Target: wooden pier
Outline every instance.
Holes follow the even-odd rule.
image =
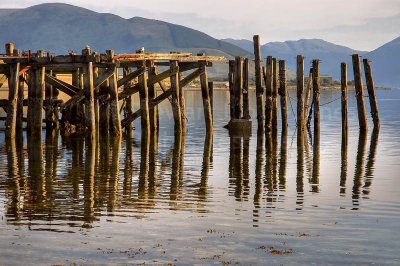
[[[145,53],[139,50],[134,54],[114,54],[114,50],[107,50],[104,54],[99,54],[86,47],[79,55],[73,52],[66,55],[60,55],[54,56],[41,50],[34,53],[28,51],[21,54],[12,43],[6,43],[6,54],[0,57],[0,87],[8,78],[9,90],[9,97],[0,101],[0,105],[8,116],[1,118],[6,121],[6,138],[15,138],[17,128],[22,130],[22,121],[26,121],[26,129],[29,135],[41,135],[43,122],[47,131],[59,128],[63,134],[70,134],[76,132],[86,133],[89,138],[93,138],[98,132],[121,135],[124,129],[127,134],[132,134],[133,121],[140,117],[142,136],[147,136],[158,131],[158,118],[157,105],[169,98],[171,104],[174,120],[175,133],[183,133],[186,129],[186,120],[184,96],[184,87],[196,78],[200,78],[207,134],[212,132],[213,128],[211,103],[209,85],[207,74],[207,67],[212,67],[212,61],[225,61],[225,57],[214,57],[201,54],[195,56],[191,54],[174,52],[167,54]],[[138,92],[140,100],[140,109],[133,111],[132,96]],[[72,80],[71,84],[57,78],[61,74],[71,75]],[[59,100],[58,96],[60,91],[71,97],[67,101]],[[162,93],[158,96],[155,89],[156,83],[162,89]],[[26,83],[28,90],[28,98],[24,100],[24,87]],[[27,117],[23,118],[23,106],[27,106]],[[120,71],[124,75],[120,79]],[[170,86],[166,86],[168,78]]]

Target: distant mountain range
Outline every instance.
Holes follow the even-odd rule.
[[[202,32],[178,25],[152,19],[137,17],[126,19],[113,14],[99,13],[86,9],[66,4],[42,4],[22,9],[0,9],[0,43],[14,42],[16,48],[23,50],[51,50],[53,54],[66,54],[70,49],[79,53],[88,44],[93,50],[103,54],[106,49],[113,49],[117,53],[131,53],[143,46],[149,52],[165,52],[176,51],[196,53],[201,52],[210,55],[226,56],[229,60],[238,55],[253,58],[253,43],[249,40],[238,40],[228,39],[218,40]],[[313,58],[320,59],[320,74],[332,76],[336,79],[340,79],[340,62],[348,62],[349,80],[352,80],[351,54],[356,53],[371,59],[376,84],[380,86],[395,86],[400,87],[400,37],[369,53],[330,43],[320,39],[304,39],[296,41],[272,42],[262,45],[261,50],[263,58],[269,55],[287,60],[287,68],[296,70],[296,54],[303,54],[305,58],[306,74]],[[214,68],[210,70],[217,76],[227,76],[227,63],[216,63]],[[288,76],[293,78],[293,72],[288,71]]]

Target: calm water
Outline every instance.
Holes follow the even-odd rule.
[[[161,108],[159,145],[141,145],[139,120],[134,123],[137,127],[134,139],[101,137],[97,143],[91,144],[78,137],[43,136],[43,143],[22,138],[10,143],[4,142],[4,132],[0,132],[0,264],[187,264],[218,264],[225,263],[254,264],[400,264],[400,89],[390,91],[376,91],[381,119],[380,134],[372,134],[372,120],[368,120],[370,128],[366,136],[359,135],[354,92],[349,92],[349,118],[350,130],[347,150],[342,144],[340,114],[340,101],[335,101],[321,107],[321,138],[319,147],[313,147],[309,137],[303,149],[297,149],[297,137],[294,118],[289,104],[289,131],[287,137],[281,135],[280,128],[277,138],[270,141],[254,132],[250,139],[231,138],[223,126],[229,121],[228,92],[214,92],[214,130],[213,143],[206,137],[200,92],[186,92],[188,126],[186,138],[174,138],[172,118],[169,105],[165,102]],[[339,92],[322,92],[321,105],[339,98]],[[293,111],[295,93],[291,92]],[[256,115],[254,108],[250,111],[254,120]]]

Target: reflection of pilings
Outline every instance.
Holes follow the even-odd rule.
[[[255,188],[254,201],[254,205],[255,209],[260,208],[260,202],[262,195],[263,185],[261,181],[262,181],[262,171],[263,155],[264,133],[262,132],[258,132],[257,137],[256,157],[255,174]],[[255,216],[255,214],[256,210],[253,211],[253,216]],[[258,213],[257,216],[258,218]]]
[[[272,162],[272,139],[271,132],[266,132],[265,135],[265,178],[264,182],[266,187],[268,191],[266,200],[268,201],[266,202],[274,202],[275,200],[275,196],[274,192],[276,189],[276,179],[273,179],[272,168],[273,163]]]
[[[305,131],[303,130],[298,129],[297,132],[297,166],[296,185],[297,197],[296,204],[302,206],[304,201],[304,180],[303,182],[304,176],[304,151]],[[302,207],[298,207],[299,210]],[[304,122],[301,123],[304,125]]]
[[[158,132],[153,132],[150,136],[150,142],[149,159],[149,163],[148,182],[149,198],[154,199],[156,194],[157,182],[157,165],[158,145]],[[155,119],[157,119],[157,116],[155,116]]]
[[[284,189],[286,185],[286,177],[287,157],[287,132],[286,130],[282,130],[281,135],[281,145],[280,150],[279,169],[279,173],[278,171],[279,179],[279,183],[281,188]]]
[[[110,170],[110,181],[109,179],[110,184],[109,187],[110,191],[108,205],[108,211],[113,211],[115,205],[118,197],[118,193],[119,173],[119,162],[120,158],[121,142],[121,135],[115,135],[111,138],[112,144],[112,154]]]
[[[100,158],[98,167],[99,171],[99,178],[95,178],[95,186],[96,190],[101,192],[98,198],[96,196],[96,205],[102,206],[104,201],[108,198],[110,173],[110,138],[108,134],[100,134],[99,142],[100,144],[99,150],[100,152]]]
[[[125,139],[126,146],[125,149],[125,155],[124,172],[123,191],[123,195],[126,196],[130,196],[132,191],[132,177],[134,173],[133,162],[133,147],[132,138],[128,135]],[[126,129],[129,131],[129,128]]]
[[[84,205],[84,221],[88,223],[92,222],[94,219],[94,183],[95,165],[95,161],[96,141],[87,141],[85,157],[85,171],[83,183]]]
[[[272,176],[273,180],[277,180],[278,178],[278,128],[276,127],[272,127],[271,138],[272,136],[272,153],[271,157],[272,161]],[[279,181],[279,190],[284,190],[285,188],[285,182],[283,179],[283,182]]]
[[[342,127],[342,132],[341,151],[341,164],[340,183],[340,194],[345,194],[346,192],[347,169],[347,164],[348,144],[348,133],[347,131],[348,129],[344,127],[343,129]]]
[[[352,196],[354,209],[358,209],[359,202],[358,201],[360,194],[361,181],[364,165],[364,161],[366,145],[366,131],[364,130],[360,130],[359,138],[358,143],[357,153],[355,170],[354,181],[352,192]]]
[[[248,137],[244,137],[243,140],[243,184],[244,188],[243,195],[244,199],[247,199],[249,195],[249,175],[250,177],[249,170],[249,162],[250,144],[250,140]]]
[[[205,137],[204,143],[203,158],[201,174],[201,180],[199,189],[198,193],[199,197],[199,200],[204,201],[206,200],[207,196],[207,186],[209,173],[211,156],[212,152],[212,148],[213,136],[211,132],[211,134],[207,133]]]
[[[53,130],[46,135],[45,144],[45,160],[46,162],[45,167],[45,171],[46,183],[48,199],[52,201],[55,200],[55,194],[53,190],[53,183],[56,177],[57,173],[58,152],[58,148],[59,130]]]
[[[314,131],[313,155],[313,161],[312,174],[311,178],[309,182],[311,186],[311,191],[314,192],[319,192],[319,186],[320,156],[320,139],[319,124],[315,124]]]
[[[84,141],[84,139],[75,137],[74,137],[67,137],[66,139],[68,142],[68,147],[69,145],[71,150],[72,167],[68,170],[71,172],[67,175],[71,178],[72,187],[73,189],[72,191],[72,195],[74,199],[79,199],[79,194],[80,194],[79,190],[80,184],[80,176],[81,170],[83,166]]]
[[[234,195],[236,199],[237,200],[241,200],[243,195],[243,177],[241,157],[242,157],[241,141],[241,137],[235,137],[231,136],[230,139],[230,147],[229,170],[229,176],[230,192],[232,191],[232,187],[234,187]]]
[[[28,209],[43,209],[46,196],[46,191],[45,182],[43,174],[43,149],[41,141],[38,141],[38,139],[28,134],[27,142],[28,160],[28,175],[27,190],[25,194],[25,203],[29,206]]]
[[[171,176],[170,195],[170,199],[172,200],[176,200],[178,196],[179,190],[179,186],[180,164],[181,149],[182,139],[182,134],[180,133],[175,133],[174,140],[174,145],[172,154],[172,163]]]
[[[379,133],[379,127],[374,127],[373,131],[371,136],[369,153],[367,159],[365,175],[365,183],[363,187],[363,194],[364,194],[368,195],[370,191],[370,186],[371,186],[374,173],[374,168],[376,151],[378,143]]]
[[[16,147],[16,143],[14,138],[10,138],[6,140],[7,160],[8,170],[8,178],[7,182],[8,190],[7,213],[6,215],[8,219],[12,219],[16,221],[20,220],[20,195],[21,197],[20,180],[19,182],[20,177],[18,173],[18,161]]]

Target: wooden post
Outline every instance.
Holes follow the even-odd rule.
[[[304,130],[304,100],[303,96],[304,90],[304,56],[302,55],[298,55],[297,58],[297,126],[298,130]]]
[[[99,99],[95,97],[94,100],[95,119],[95,125],[97,135],[99,132],[99,124],[100,116],[99,103]],[[99,76],[99,69],[98,67],[94,67],[93,70],[93,77],[96,81]]]
[[[209,81],[208,83],[209,91],[210,103],[212,116],[213,118],[213,105],[214,107],[213,102],[213,82]]]
[[[158,130],[157,121],[158,123],[157,116],[158,108],[156,105],[155,107],[149,110],[150,128],[150,132],[155,132]],[[155,99],[157,95],[156,91],[155,86],[154,84],[150,84],[149,86],[148,84],[148,89],[149,101],[151,101]],[[154,63],[153,61],[149,61],[147,62],[148,72],[148,77],[150,78],[155,75]]]
[[[12,43],[6,43],[5,46],[6,55],[8,56],[12,56],[13,54],[14,48],[14,44]]]
[[[347,65],[344,61],[341,64],[341,104],[342,124],[342,133],[347,135],[348,129],[348,111],[347,92],[348,91],[347,84]]]
[[[81,80],[81,75],[82,69],[77,68],[72,71],[72,85],[73,85],[79,88],[83,88]],[[82,105],[78,104],[77,104],[73,106],[70,111],[73,118],[77,118],[82,116],[81,115],[83,111]]]
[[[282,126],[282,134],[286,134],[288,125],[287,101],[287,97],[286,76],[286,61],[284,60],[279,60],[279,81],[280,85],[279,90],[280,100],[281,106]]]
[[[278,122],[278,106],[277,102],[278,94],[278,72],[277,59],[275,58],[273,58],[272,67],[273,65],[273,78],[272,85],[273,83],[272,96],[272,118],[271,127],[273,132],[277,132]]]
[[[110,82],[109,91],[110,89],[110,116],[111,120],[110,133],[113,133],[114,135],[118,135],[118,136],[122,134],[122,130],[121,126],[120,115],[118,99],[118,87],[117,82],[118,70],[115,66],[114,69],[114,75],[111,76],[109,80]],[[113,61],[114,63],[114,51],[112,50],[106,50],[107,58],[108,62],[112,63]]]
[[[243,75],[242,77],[243,71],[243,66],[242,57],[240,56],[236,56],[235,59],[235,72],[234,101],[234,108],[235,106],[234,113],[234,118],[239,119],[242,113],[241,102],[243,86]]]
[[[304,128],[307,123],[307,115],[309,106],[309,102],[312,86],[313,74],[313,70],[314,69],[310,68],[309,76],[307,84],[307,87],[305,92],[304,109],[304,124],[303,126]]]
[[[133,98],[132,96],[128,96],[125,100],[124,115],[125,118],[133,114]],[[131,139],[133,136],[133,121],[129,123],[128,124],[125,128],[125,132]],[[123,77],[125,77],[131,73],[131,68],[127,67],[123,69]],[[130,87],[132,83],[133,82],[127,82],[124,86],[124,90]],[[149,78],[152,72],[152,68],[150,72],[149,70]],[[149,95],[150,93],[150,88],[149,90]]]
[[[353,53],[352,58],[354,77],[355,88],[357,101],[357,107],[358,111],[359,125],[361,131],[367,131],[367,121],[365,108],[363,90],[363,86],[361,73],[361,69],[359,56],[358,54],[354,54]]]
[[[319,139],[320,125],[320,90],[319,85],[320,81],[319,76],[319,60],[315,59],[312,64],[313,70],[313,99],[314,119],[314,142],[316,141],[317,137],[317,135]]]
[[[33,69],[28,72],[30,72],[29,85],[28,89],[29,89],[28,103],[27,126],[28,132],[32,135],[37,136],[37,137],[41,136],[42,130],[42,116],[44,89],[45,84],[44,80],[45,74],[45,67],[39,67]]]
[[[186,129],[186,124],[187,120],[186,115],[185,98],[184,93],[184,88],[183,86],[179,86],[179,101],[181,116],[181,123],[182,131],[185,135]],[[183,81],[183,73],[179,71],[178,74],[179,80],[179,84],[182,79]],[[183,136],[183,140],[185,137],[186,136]],[[181,149],[184,150],[184,147]],[[183,171],[183,167],[181,170]],[[182,162],[183,164],[183,159]]]
[[[87,62],[89,63],[84,64],[83,72],[85,73],[84,76],[84,83],[85,105],[85,125],[87,129],[88,134],[91,138],[95,136],[95,121],[94,98],[93,75],[93,67],[92,62]]]
[[[255,69],[256,89],[256,93],[257,111],[258,131],[263,131],[264,127],[263,123],[264,119],[263,100],[263,95],[264,91],[262,85],[262,76],[261,70],[262,72],[261,63],[260,38],[259,35],[254,35],[253,38],[254,45],[255,65]]]
[[[203,70],[201,75],[200,76],[201,89],[202,93],[203,103],[204,115],[205,119],[206,131],[208,134],[212,134],[213,130],[213,121],[210,103],[207,72],[205,64],[203,64],[202,68]]]
[[[267,59],[266,66],[265,87],[266,92],[265,107],[265,129],[267,132],[271,131],[272,123],[272,107],[273,81],[273,60],[272,56],[268,56]]]
[[[234,117],[235,107],[234,90],[235,84],[234,86],[235,80],[234,74],[235,70],[235,61],[233,60],[229,60],[229,74],[228,78],[229,82],[230,103],[230,119],[232,120]]]
[[[10,73],[8,80],[9,88],[8,106],[7,110],[6,129],[6,138],[15,138],[16,131],[16,127],[17,105],[18,94],[19,80],[19,72],[20,64],[18,63],[14,63],[9,65]]]
[[[100,93],[102,94],[106,94],[104,98],[100,100],[99,121],[99,127],[101,131],[102,134],[108,134],[110,126],[110,115],[109,94],[109,87],[110,83],[108,78],[104,83],[100,85]],[[104,71],[106,70],[101,70]]]
[[[248,58],[245,58],[243,64],[243,118],[246,119],[250,119],[249,104],[249,62]]]
[[[44,107],[45,109],[46,130],[48,132],[50,132],[52,130],[53,126],[53,110],[52,99],[53,99],[52,95],[53,87],[52,85],[46,83],[45,86],[45,98],[47,101],[47,106]],[[45,72],[51,76],[53,75],[52,70],[50,70]]]
[[[179,76],[178,71],[177,73],[171,76],[170,79],[172,94],[172,100],[171,102],[174,119],[174,128],[175,134],[181,134],[182,131],[181,114],[180,106],[179,101]],[[170,66],[171,70],[174,69],[179,68],[178,63],[178,61],[172,60],[174,61],[170,61]]]
[[[377,103],[376,98],[374,84],[371,67],[369,59],[363,59],[364,69],[366,80],[371,111],[371,115],[373,119],[374,127],[378,129],[380,126],[379,115]]]
[[[147,141],[149,140],[150,132],[150,128],[149,107],[149,99],[148,95],[147,78],[146,72],[142,73],[144,74],[139,75],[138,80],[140,88],[139,91],[140,102],[141,116],[141,123],[142,141],[146,140]],[[143,60],[142,67],[146,67],[146,62],[144,61]]]

